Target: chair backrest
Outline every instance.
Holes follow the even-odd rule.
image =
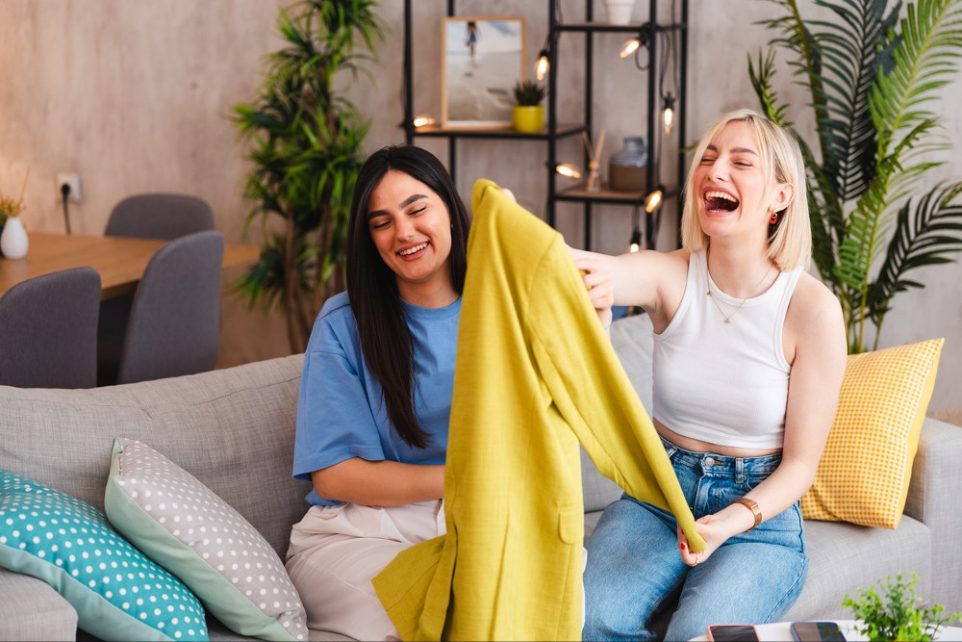
[[[205,231],[175,239],[158,250],[149,263],[135,293],[123,348],[117,380],[121,384],[203,372],[213,368],[219,350],[221,269],[224,246],[222,233],[215,231]]]
[[[163,193],[148,193],[128,197],[119,202],[111,212],[105,231],[105,236],[119,236],[170,240],[192,233],[214,229],[213,213],[210,206],[203,200],[194,196]]]
[[[0,299],[0,384],[24,388],[91,388],[96,386],[97,368],[97,327],[101,289],[100,275],[90,267],[81,267],[35,277],[13,286]]]

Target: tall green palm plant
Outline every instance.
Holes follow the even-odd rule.
[[[924,285],[906,275],[920,266],[953,262],[952,253],[962,249],[962,181],[943,182],[920,195],[914,192],[922,175],[943,163],[932,158],[948,147],[938,133],[938,116],[927,107],[958,70],[957,61],[962,54],[962,0],[920,0],[907,4],[902,18],[900,1],[889,7],[888,0],[814,0],[814,4],[829,11],[832,20],[803,19],[796,0],[766,0],[780,7],[780,15],[761,24],[777,33],[767,50],[748,60],[750,79],[767,116],[791,130],[800,144],[806,165],[813,240],[813,257],[823,281],[832,288],[842,303],[847,325],[850,353],[866,350],[866,320],[875,326],[875,347],[896,293]],[[779,99],[774,88],[775,56],[773,45],[790,53],[789,64],[800,84],[810,91],[819,154],[797,132],[788,114],[788,104]]]
[[[269,307],[281,302],[285,314],[290,347],[293,352],[304,351],[315,316],[326,298],[343,288],[344,241],[353,188],[362,162],[361,143],[369,126],[355,106],[336,91],[335,78],[340,71],[349,71],[356,80],[360,62],[371,57],[355,50],[358,43],[371,53],[382,29],[374,11],[376,0],[301,0],[279,14],[278,29],[287,46],[269,55],[267,72],[255,102],[234,107],[234,120],[250,147],[248,157],[254,165],[245,183],[245,196],[254,203],[245,221],[245,233],[252,222],[261,221],[265,239],[259,262],[239,281],[239,287],[252,303],[262,302]]]

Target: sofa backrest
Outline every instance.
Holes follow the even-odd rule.
[[[302,518],[308,507],[304,500],[310,484],[293,480],[291,474],[297,398],[303,355],[296,355],[195,375],[87,390],[18,389],[0,386],[0,467],[79,497],[102,510],[113,440],[122,436],[146,443],[203,482],[250,521],[284,559],[291,526]],[[616,322],[612,328],[612,342],[645,407],[651,407],[651,325],[645,314]],[[619,497],[622,490],[601,475],[582,452],[586,510],[599,510]]]
[[[88,390],[18,389],[0,386],[0,467],[77,496],[102,510],[113,440],[121,436],[145,442],[199,479],[251,522],[284,559],[291,525],[300,519],[308,507],[303,501],[310,484],[291,479],[292,449],[299,381],[303,357],[299,355],[189,376]]]

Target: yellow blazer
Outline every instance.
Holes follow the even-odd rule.
[[[463,295],[445,477],[446,536],[426,541],[403,552],[373,580],[379,597],[404,640],[581,640],[584,515],[579,452],[579,441],[600,471],[635,497],[673,512],[696,552],[704,546],[664,448],[594,312],[560,234],[513,202],[492,181],[480,180],[474,184],[472,203],[474,218],[468,244],[468,271]]]

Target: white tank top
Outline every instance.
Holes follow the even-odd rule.
[[[782,332],[787,309],[801,272],[801,268],[779,274],[772,286],[759,296],[743,300],[726,295],[713,282],[708,271],[705,251],[691,254],[686,289],[678,309],[665,330],[654,336],[653,367],[653,416],[665,426],[680,435],[714,444],[740,448],[769,449],[782,447],[790,370],[782,347]],[[710,298],[715,297],[730,322],[726,324],[725,317]]]

